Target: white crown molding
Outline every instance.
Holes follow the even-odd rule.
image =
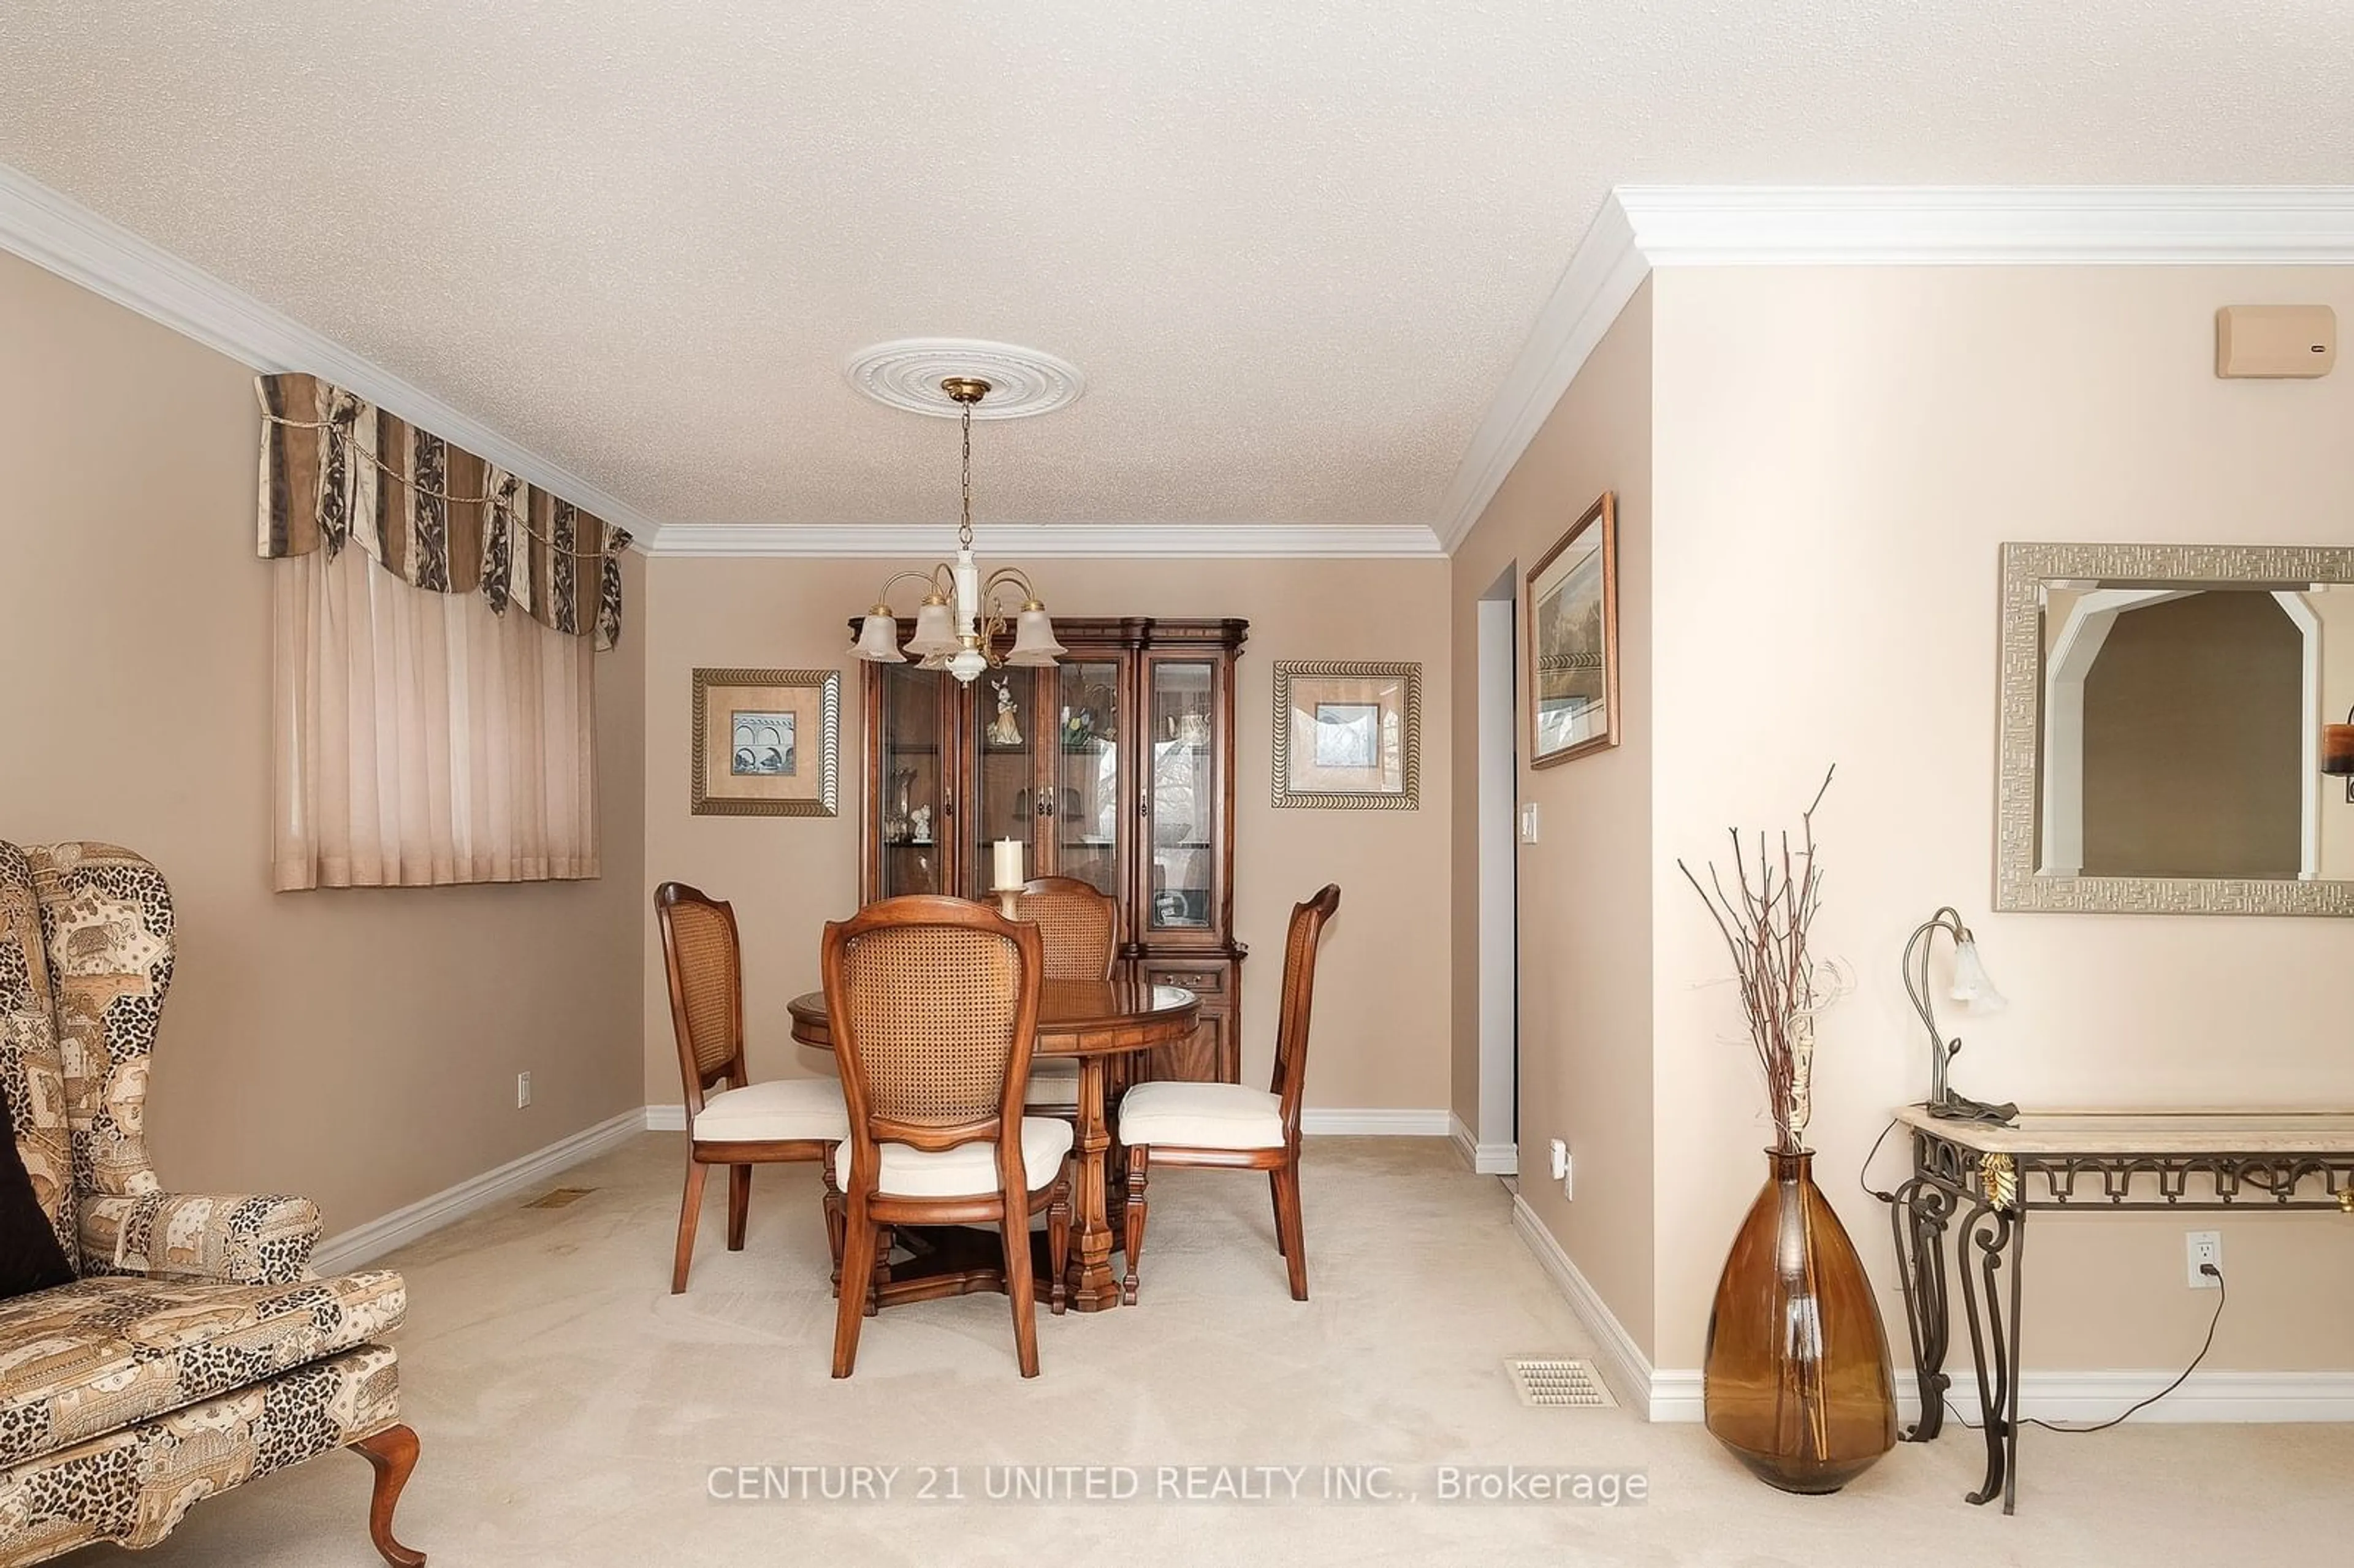
[[[1441,558],[1445,554],[1433,529],[1422,524],[1168,524],[1120,523],[1078,524],[984,522],[977,531],[989,555],[996,558]],[[945,524],[672,524],[650,553],[659,557],[725,557],[942,558],[955,550],[955,530]]]
[[[1606,197],[1473,435],[1441,503],[1438,536],[1450,555],[1473,527],[1585,362],[1653,268],[1673,266],[1879,265],[2354,265],[2354,185],[2257,186],[1853,186],[1621,185]]]
[[[564,468],[530,452],[446,402],[5,164],[0,164],[0,247],[262,373],[313,373],[429,430],[629,531],[638,547],[646,549],[661,532],[661,524]]]
[[[1586,360],[1649,272],[1651,265],[1638,249],[1636,230],[1615,194],[1606,199],[1539,313],[1535,324],[1474,433],[1440,502],[1439,542],[1449,555],[1470,531]]]
[[[1652,266],[1808,265],[2354,265],[2354,186],[2038,186],[1855,187],[1627,185],[1614,191],[1612,199],[1629,218],[1638,249]]]

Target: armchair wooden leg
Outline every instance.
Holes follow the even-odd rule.
[[[708,1168],[690,1158],[685,1179],[671,1290],[673,1294],[683,1293],[686,1287]]]
[[[1122,1285],[1122,1305],[1132,1306],[1137,1303],[1139,1288],[1139,1262],[1145,1234],[1149,1155],[1148,1147],[1139,1145],[1129,1150],[1123,1244],[1127,1267]]]
[[[419,1455],[419,1440],[412,1428],[401,1424],[350,1445],[371,1463],[375,1475],[369,1518],[370,1540],[391,1568],[422,1568],[427,1555],[402,1545],[392,1534],[395,1512],[402,1492]]]
[[[822,1203],[832,1263],[831,1287],[839,1293],[844,1242],[844,1206],[843,1195],[833,1174],[832,1146],[828,1146],[826,1154],[820,1163],[824,1194]]]
[[[843,1288],[837,1292],[837,1317],[831,1376],[839,1379],[852,1375],[864,1318],[872,1311],[872,1289]],[[869,1278],[871,1270],[869,1260],[878,1251],[878,1234],[862,1202],[852,1200],[846,1218],[843,1275],[845,1281]]]
[[[729,1190],[728,1251],[741,1251],[744,1246],[748,1217],[748,1203],[751,1188],[752,1168],[750,1164],[735,1164],[730,1167]]]
[[[890,1283],[890,1255],[895,1245],[894,1227],[887,1225],[877,1226],[872,1246],[872,1266],[867,1271],[867,1287],[864,1315],[869,1317],[878,1316],[881,1288]]]
[[[1034,1266],[1026,1213],[1026,1197],[1018,1193],[1008,1194],[1001,1225],[1005,1283],[1011,1301],[1019,1370],[1024,1379],[1039,1376],[1034,1308]]]
[[[1271,1201],[1278,1247],[1279,1255],[1285,1253],[1287,1245],[1284,1230],[1281,1175],[1278,1171],[1269,1171],[1268,1175]]]
[[[1048,1205],[1048,1231],[1050,1270],[1050,1311],[1054,1316],[1066,1314],[1067,1296],[1067,1271],[1072,1215],[1070,1164],[1066,1157],[1061,1168]]]
[[[1309,1299],[1299,1171],[1296,1152],[1291,1160],[1277,1172],[1280,1232],[1292,1298],[1303,1301]]]

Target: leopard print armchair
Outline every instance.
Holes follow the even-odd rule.
[[[401,1277],[379,1270],[320,1280],[308,1268],[321,1218],[308,1200],[277,1195],[170,1193],[147,1158],[143,1122],[149,1065],[174,961],[175,910],[164,876],[142,856],[107,844],[70,842],[21,848],[0,841],[0,1087],[33,1188],[79,1277],[70,1284],[0,1302],[0,1568],[39,1563],[98,1541],[143,1548],[168,1535],[196,1500],[336,1447],[355,1447],[377,1471],[369,1527],[377,1551],[398,1568],[426,1561],[392,1538],[393,1510],[419,1452],[415,1433],[399,1423],[397,1354],[377,1340],[406,1316]]]

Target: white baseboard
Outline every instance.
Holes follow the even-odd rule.
[[[1518,1146],[1511,1143],[1484,1144],[1478,1142],[1475,1136],[1459,1117],[1449,1112],[1447,1135],[1461,1157],[1476,1174],[1510,1176],[1518,1174]]]
[[[558,1173],[623,1144],[644,1130],[644,1114],[632,1108],[530,1153],[368,1223],[323,1241],[313,1253],[313,1266],[321,1276],[346,1272],[496,1202],[525,1192]]]
[[[1306,1107],[1300,1111],[1302,1133],[1316,1136],[1386,1136],[1443,1138],[1448,1135],[1448,1113],[1443,1109],[1348,1108]]]
[[[1643,1412],[1649,1420],[1678,1419],[1659,1414],[1653,1391],[1656,1380],[1649,1360],[1522,1197],[1514,1193],[1512,1214],[1514,1227],[1597,1342],[1596,1367],[1623,1406]]]
[[[1448,1114],[1442,1110],[1320,1108],[1305,1107],[1301,1112],[1302,1130],[1308,1135],[1434,1137],[1447,1137]],[[648,1105],[644,1110],[643,1128],[652,1131],[684,1131],[686,1126],[684,1104]]]
[[[1656,1370],[1522,1197],[1514,1195],[1513,1225],[1597,1341],[1599,1370],[1625,1405],[1646,1412],[1653,1422],[1699,1423],[1704,1420],[1703,1373],[1698,1369]],[[2176,1391],[2133,1417],[2136,1423],[2354,1423],[2354,1372],[2195,1372]],[[2094,1423],[2112,1419],[2174,1381],[2177,1371],[2030,1371],[2020,1383],[2020,1415],[2058,1422]],[[1946,1370],[1954,1383],[1947,1393],[1953,1414],[1974,1425],[1982,1419],[1976,1383],[1965,1343],[1950,1352]],[[1907,1425],[1919,1418],[1918,1387],[1909,1369],[1897,1370],[1900,1416]]]

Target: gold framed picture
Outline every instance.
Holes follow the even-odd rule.
[[[1615,496],[1606,491],[1528,574],[1526,632],[1530,666],[1531,767],[1544,767],[1620,744]]]
[[[697,668],[693,671],[692,815],[837,816],[841,674],[837,671]]]
[[[1421,671],[1420,664],[1279,661],[1275,664],[1273,803],[1277,808],[1418,809]]]

